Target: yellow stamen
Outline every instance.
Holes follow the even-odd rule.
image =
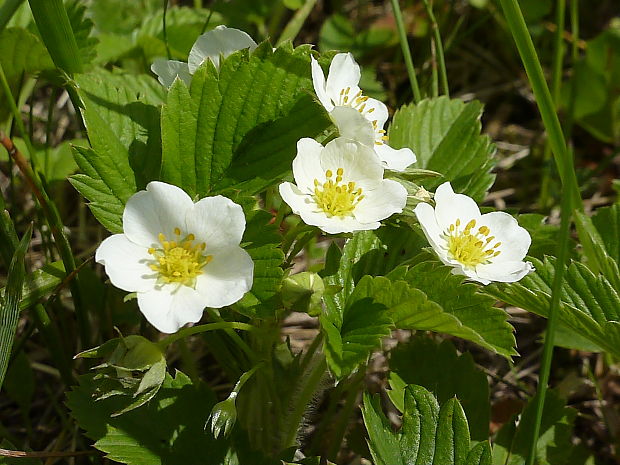
[[[457,261],[467,268],[475,268],[477,265],[489,263],[491,259],[497,257],[501,252],[499,249],[501,242],[496,243],[490,248],[490,243],[494,240],[494,236],[487,237],[490,233],[490,229],[486,226],[482,226],[475,230],[477,220],[473,219],[468,222],[463,230],[460,229],[461,222],[458,218],[454,223],[449,225],[445,234],[448,257],[453,260]]]
[[[194,244],[195,239],[195,235],[190,233],[185,238],[181,238],[181,231],[178,227],[173,230],[175,235],[179,237],[179,241],[167,241],[166,237],[163,233],[159,233],[157,237],[162,247],[149,247],[148,253],[153,256],[153,262],[148,265],[150,269],[158,273],[158,280],[164,284],[171,283],[175,283],[192,287],[195,285],[196,277],[203,273],[202,269],[213,259],[212,255],[204,255],[203,253],[206,248],[206,243]]]
[[[313,196],[317,206],[321,210],[329,217],[336,216],[343,217],[350,216],[364,196],[362,194],[362,189],[357,187],[355,182],[351,181],[343,184],[344,171],[341,167],[336,170],[337,175],[335,182],[331,179],[332,175],[332,170],[326,170],[326,178],[324,183],[320,183],[316,178],[314,182],[315,187]]]

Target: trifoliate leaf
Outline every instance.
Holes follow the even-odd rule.
[[[455,190],[468,195],[477,200],[481,200],[493,183],[495,175],[489,173],[495,164],[494,157],[495,148],[488,136],[480,134],[481,126],[482,103],[475,101],[466,103],[458,99],[453,99],[444,96],[437,98],[424,100],[416,105],[412,104],[401,107],[395,114],[389,129],[389,144],[395,148],[410,147],[417,156],[417,161],[412,167],[440,172],[444,177],[440,179],[433,179],[423,182],[425,187],[432,190],[446,180],[450,181]]]

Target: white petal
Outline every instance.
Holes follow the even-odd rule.
[[[363,223],[367,223],[379,221],[389,217],[393,214],[402,212],[406,204],[407,196],[407,189],[395,180],[384,180],[378,188],[364,193],[365,197],[358,205],[353,212],[356,219]]]
[[[374,146],[375,138],[375,131],[370,121],[369,121],[355,109],[351,107],[341,106],[336,106],[330,114],[331,117],[338,129],[340,136],[349,139],[357,141],[370,147]]]
[[[475,201],[466,195],[454,193],[449,182],[441,184],[436,190],[435,197],[436,206],[435,213],[439,227],[443,231],[445,230],[459,218],[463,228],[472,219],[478,219],[480,216],[480,211]]]
[[[233,246],[238,246],[245,230],[245,217],[241,206],[229,199],[220,195],[212,197],[205,197],[194,204],[192,208],[188,210],[186,220],[187,232],[194,234],[198,243],[206,243],[206,253]]]
[[[376,121],[377,126],[378,130],[383,128],[388,118],[389,114],[387,107],[384,103],[380,101],[373,98],[369,98],[365,103],[365,106],[363,114],[366,119],[370,121]],[[373,110],[369,112],[370,109],[374,109]]]
[[[342,183],[354,182],[365,190],[377,188],[382,181],[384,171],[376,155],[372,149],[353,140],[340,137],[333,140],[327,144],[321,154],[320,160],[322,171],[332,170],[335,177],[337,168],[342,168],[344,172]]]
[[[279,185],[279,191],[282,198],[291,208],[294,213],[299,215],[303,211],[311,211],[316,209],[316,204],[312,201],[311,196],[306,194],[299,190],[299,188],[290,182],[285,182]]]
[[[491,212],[481,216],[480,221],[480,225],[486,225],[490,230],[490,235],[495,236],[493,243],[502,242],[498,248],[501,252],[494,260],[494,262],[507,261],[519,261],[523,259],[527,253],[531,244],[531,237],[527,230],[518,225],[517,219],[504,212]]]
[[[358,85],[361,76],[360,67],[355,61],[351,53],[340,53],[334,56],[330,65],[326,86],[327,94],[336,102],[341,90],[350,87],[349,95],[351,99],[359,90]]]
[[[241,297],[252,288],[254,264],[249,254],[239,246],[221,250],[213,256],[213,260],[203,268],[203,273],[197,277],[196,290],[203,296],[206,307],[219,308],[236,303]]]
[[[404,171],[405,169],[416,161],[416,156],[409,148],[395,149],[386,144],[374,145],[375,151],[386,168],[395,171]]]
[[[352,216],[342,217],[333,216],[329,218],[324,216],[320,225],[317,225],[320,229],[329,234],[346,233],[363,230],[374,230],[379,228],[381,224],[377,221],[369,222],[361,222]]]
[[[482,281],[513,282],[519,281],[526,275],[534,270],[533,265],[529,262],[518,261],[500,261],[478,266],[476,268],[476,273],[480,280],[484,284],[489,284]]]
[[[148,247],[159,243],[157,234],[162,233],[170,240],[174,235],[174,228],[180,228],[185,234],[187,230],[185,220],[187,211],[191,210],[193,203],[190,197],[181,189],[175,186],[154,180],[147,185],[146,191],[141,191],[133,195],[127,202],[123,215],[123,227],[125,235],[134,243]]]
[[[331,100],[326,92],[326,83],[324,74],[322,69],[319,64],[315,58],[311,56],[311,68],[313,84],[315,92],[319,100],[324,107],[328,112],[333,110],[334,106]]]
[[[247,48],[254,50],[257,46],[256,42],[246,33],[240,30],[223,26],[219,26],[214,29],[203,34],[196,40],[190,52],[188,61],[190,74],[194,74],[198,68],[206,59],[210,59],[214,63],[215,67],[219,69],[219,64],[220,54],[226,57],[239,50]]]
[[[447,259],[447,256],[445,248],[445,241],[443,238],[443,232],[438,225],[433,207],[427,203],[420,203],[415,207],[414,212],[427,239],[432,247],[442,260]]]
[[[188,286],[169,284],[163,285],[163,287],[142,293],[138,293],[138,303],[140,310],[151,324],[160,331],[166,333],[174,333],[185,324],[198,322],[201,319],[205,305],[204,298],[194,289]]]
[[[157,75],[160,83],[165,86],[170,87],[176,78],[180,78],[188,85],[190,84],[191,80],[188,64],[186,63],[174,60],[156,59],[151,66],[151,71]]]
[[[143,246],[137,245],[129,240],[124,234],[116,234],[107,238],[101,243],[96,252],[95,257],[96,262],[105,266],[105,271],[113,285],[116,287],[129,292],[140,292],[145,291],[154,287],[156,281],[154,272],[149,268],[148,263],[152,261],[152,256],[148,254],[148,249]]]
[[[292,165],[294,178],[299,189],[304,192],[309,192],[314,190],[314,178],[322,182],[325,178],[325,171],[322,170],[320,164],[320,155],[324,148],[320,143],[310,138],[301,138],[297,144],[297,154]]]

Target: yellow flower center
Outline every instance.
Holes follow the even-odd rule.
[[[318,207],[330,217],[335,216],[343,217],[350,216],[358,204],[364,197],[362,194],[362,188],[357,188],[355,182],[342,183],[344,171],[342,168],[337,168],[335,180],[333,178],[333,173],[330,169],[325,172],[325,182],[321,184],[318,179],[314,179],[314,199]]]
[[[374,112],[374,107],[366,108],[366,102],[368,101],[369,97],[362,95],[362,91],[360,90],[353,96],[350,95],[351,89],[352,88],[349,87],[341,89],[337,105],[340,106],[348,106],[357,110],[362,115],[366,114],[367,115]],[[372,120],[371,123],[376,134],[375,143],[377,145],[382,145],[387,142],[388,138],[384,129],[379,129],[378,126],[377,120]]]
[[[202,274],[202,268],[212,260],[212,255],[203,255],[206,248],[206,243],[200,243],[194,244],[195,238],[194,234],[189,234],[181,239],[181,230],[175,227],[174,232],[176,239],[169,242],[163,233],[159,233],[158,237],[161,247],[156,247],[149,248],[148,253],[153,256],[153,262],[149,265],[152,270],[158,272],[158,279],[164,283],[177,283],[193,287],[197,276]]]
[[[495,238],[494,236],[489,236],[491,230],[486,226],[482,226],[475,230],[476,224],[476,220],[470,220],[462,231],[460,228],[460,219],[457,219],[455,223],[450,225],[446,234],[448,253],[448,258],[459,261],[465,268],[475,268],[477,265],[489,263],[491,259],[499,255],[501,251],[496,249],[501,246],[501,242],[497,242],[491,245]]]

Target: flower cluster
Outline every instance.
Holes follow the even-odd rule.
[[[397,150],[390,147],[383,127],[388,117],[387,108],[382,102],[364,95],[358,85],[361,75],[359,66],[350,53],[340,53],[332,59],[327,80],[317,61],[311,57],[311,71],[315,93],[339,131],[339,137],[331,141],[324,146],[312,139],[301,139],[297,145],[297,155],[293,163],[293,174],[296,184],[286,182],[280,185],[280,193],[284,201],[308,224],[316,226],[330,234],[377,229],[380,225],[380,221],[402,211],[406,203],[407,191],[399,182],[383,178],[385,169],[401,171],[416,161],[415,154],[408,148]]]
[[[249,254],[239,246],[245,229],[245,217],[240,206],[223,196],[207,197],[195,202],[179,187],[155,181],[128,199],[123,215],[123,233],[113,235],[104,240],[96,252],[96,262],[103,264],[113,286],[136,294],[139,307],[149,322],[163,332],[175,332],[186,323],[199,321],[205,307],[220,308],[238,302],[252,286],[254,266]],[[292,170],[295,183],[285,182],[278,187],[281,197],[304,222],[331,234],[378,229],[385,218],[404,210],[408,193],[401,183],[384,177],[386,170],[403,171],[417,160],[410,148],[395,149],[390,146],[384,127],[389,112],[382,102],[364,95],[359,87],[360,69],[350,53],[340,53],[332,59],[327,80],[317,60],[311,58],[310,70],[316,95],[339,131],[339,136],[323,145],[310,137],[299,140]],[[481,214],[475,202],[467,196],[454,193],[448,182],[436,189],[433,208],[427,195],[414,211],[425,235],[442,262],[452,267],[454,272],[484,284],[494,281],[514,282],[533,270],[532,264],[523,260],[530,246],[530,236],[510,215],[500,212]],[[240,49],[255,49],[257,45],[246,32],[219,26],[199,37],[190,52],[188,63],[159,59],[151,66],[162,85],[169,87],[178,78],[189,84],[193,74],[206,59],[218,69],[220,59]]]

